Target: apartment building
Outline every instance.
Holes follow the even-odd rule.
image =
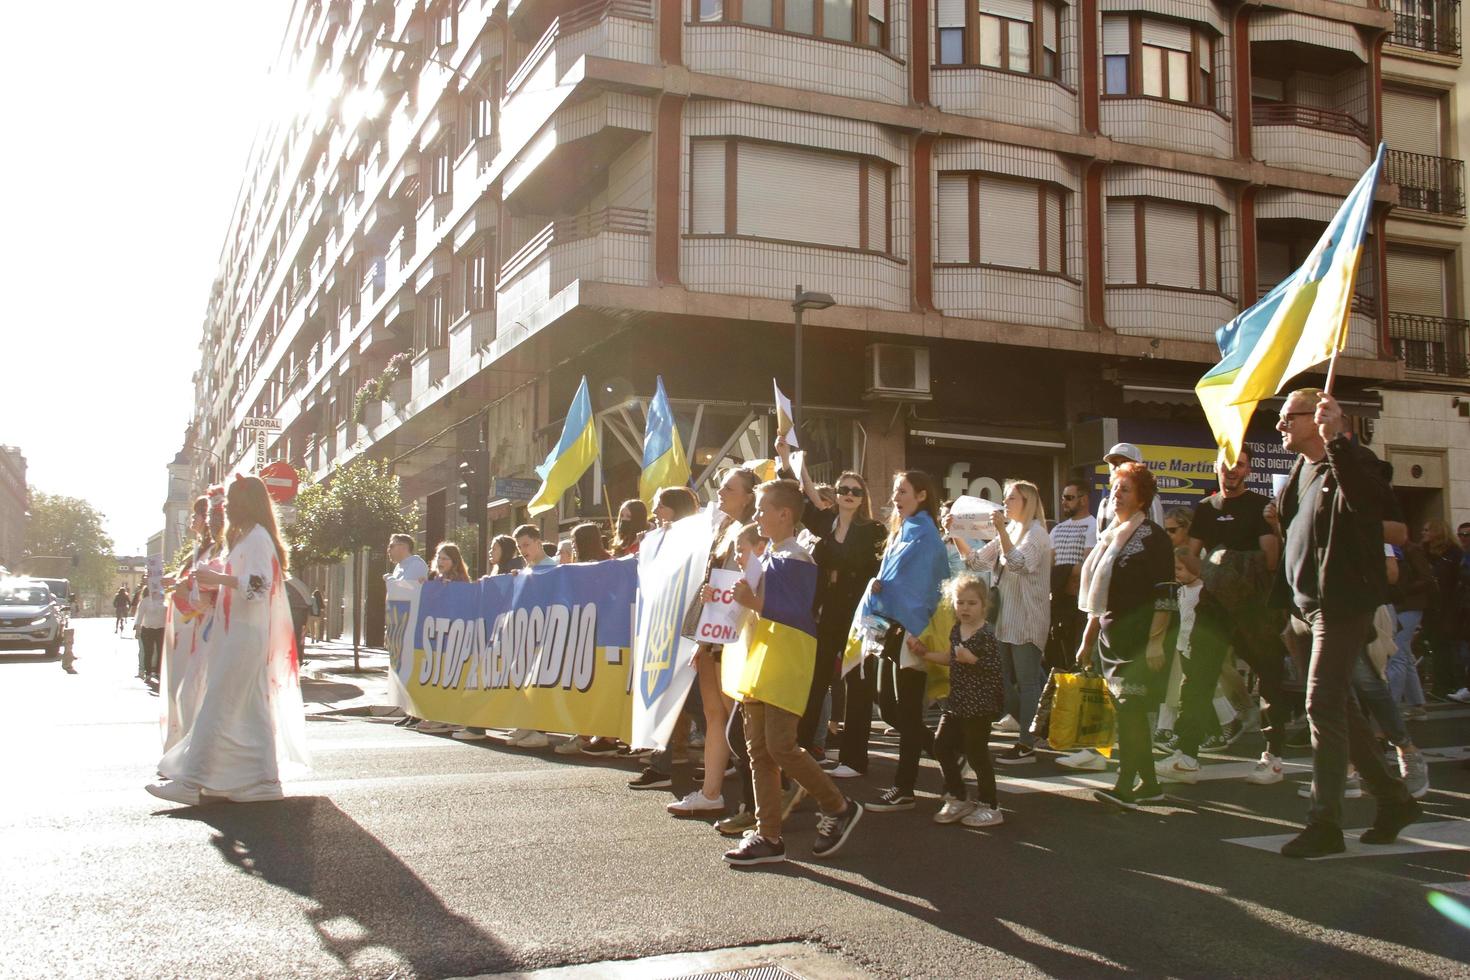
[[[1216,355],[1213,332],[1298,265],[1385,135],[1397,184],[1381,187],[1337,387],[1364,438],[1409,455],[1441,453],[1443,485],[1420,509],[1470,518],[1466,419],[1453,417],[1465,383],[1461,191],[1457,83],[1458,5],[1434,0],[1429,22],[1367,2],[1175,0],[437,0],[433,3],[301,0],[294,8],[276,69],[303,93],[299,109],[259,135],[205,320],[193,431],[196,466],[250,467],[255,456],[247,418],[273,417],[270,453],[325,476],[361,455],[391,460],[422,515],[421,541],[472,535],[458,511],[455,466],[472,449],[486,452],[492,532],[516,522],[524,490],[583,374],[593,387],[604,458],[556,516],[605,516],[636,489],[644,406],[662,374],[701,483],[724,462],[771,456],[770,378],[793,390],[793,298],[798,285],[835,301],[804,315],[803,441],[819,474],[857,466],[880,488],[896,467],[924,467],[952,492],[994,493],[1008,475],[1037,480],[1052,508],[1063,478],[1092,470],[1111,440],[1136,441],[1168,464],[1167,490],[1185,500],[1209,484],[1210,439],[1191,390]],[[1400,114],[1426,91],[1440,100],[1436,144]],[[1425,254],[1443,261],[1442,307],[1428,303]],[[1275,442],[1268,404],[1251,434],[1262,448]],[[1413,421],[1431,409],[1443,418],[1433,435]]]

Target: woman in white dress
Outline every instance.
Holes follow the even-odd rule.
[[[202,666],[210,632],[209,626],[217,589],[201,587],[194,574],[200,568],[222,569],[224,490],[223,486],[216,486],[195,501],[190,528],[197,540],[193,555],[177,573],[171,589],[164,640],[160,684],[161,703],[160,722],[165,753],[172,748],[191,725],[202,694],[203,672]]]
[[[303,707],[297,674],[298,659],[285,588],[287,556],[263,482],[255,477],[237,477],[229,487],[226,505],[226,553],[223,573],[203,568],[193,574],[202,587],[217,587],[220,593],[212,616],[208,654],[203,661],[203,692],[196,716],[177,744],[164,754],[158,769],[166,780],[146,787],[153,796],[189,806],[222,798],[241,803],[282,798],[280,778],[308,764]]]

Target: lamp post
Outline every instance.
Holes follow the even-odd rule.
[[[375,46],[401,53],[410,58],[420,58],[445,69],[458,78],[467,86],[488,102],[495,103],[497,98],[483,85],[453,65],[431,54],[424,54],[418,45],[381,38],[377,38],[373,42]]]
[[[793,430],[798,424],[801,415],[803,392],[803,311],[825,309],[834,305],[835,301],[831,295],[819,292],[805,291],[801,284],[797,284],[791,307],[794,315],[795,337],[795,378],[792,405],[792,418]]]

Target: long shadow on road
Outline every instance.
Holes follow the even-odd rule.
[[[350,970],[357,953],[376,946],[391,951],[411,966],[415,977],[438,977],[480,973],[512,965],[504,944],[446,907],[433,891],[397,856],[325,797],[295,797],[272,803],[209,806],[170,811],[170,818],[199,821],[218,831],[212,842],[224,860],[242,872],[299,895],[315,903],[307,914],[324,949]]]

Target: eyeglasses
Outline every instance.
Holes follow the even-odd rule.
[[[1073,501],[1081,499],[1081,495],[1074,495],[1064,494],[1061,496],[1061,500],[1066,501]]]
[[[1299,416],[1309,416],[1314,415],[1314,410],[1306,410],[1308,411],[1286,412],[1279,413],[1279,423],[1290,424],[1292,419]]]
[[[840,496],[849,496],[857,498],[861,498],[865,496],[865,490],[859,487],[845,486],[837,487],[835,493]]]

